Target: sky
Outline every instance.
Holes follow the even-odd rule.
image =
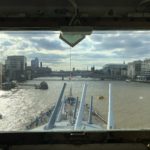
[[[125,62],[126,63],[131,62],[135,60],[142,60],[150,58],[150,31],[93,31],[91,35],[87,35],[85,39],[80,42],[79,44],[72,48],[63,41],[59,39],[59,31],[6,31],[8,32],[0,31],[0,61],[5,62],[7,56],[14,55],[23,55],[27,57],[27,64],[30,65],[31,60],[38,56],[40,62],[42,60],[43,65],[52,68],[52,70],[70,70],[70,50],[71,52],[71,68],[80,69],[78,70],[85,69],[83,70],[89,69],[94,65],[96,69],[101,69],[105,64],[112,63],[121,63]]]

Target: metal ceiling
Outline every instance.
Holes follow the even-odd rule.
[[[93,30],[106,30],[111,29],[109,30],[124,29],[150,29],[150,0],[91,0],[93,1],[85,0],[0,0],[0,29],[3,30],[59,30],[63,27],[68,27],[70,30],[72,26],[77,27],[75,26],[81,27],[81,30],[89,27],[92,27]]]

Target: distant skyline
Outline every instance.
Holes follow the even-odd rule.
[[[71,68],[82,69],[86,70],[88,65],[89,70],[93,65],[98,69],[102,68],[105,64],[112,63],[123,63],[124,61],[127,63],[132,61],[141,59],[142,60],[146,58],[150,58],[150,47],[149,49],[150,41],[150,31],[95,31],[90,35],[89,35],[75,47],[71,48],[72,62],[72,66]],[[0,58],[3,63],[7,56],[14,55],[23,55],[27,57],[28,65],[31,65],[31,60],[38,56],[39,60],[43,62],[43,66],[47,66],[52,68],[54,70],[68,70],[70,69],[69,63],[70,65],[70,47],[65,43],[59,39],[59,31],[54,32],[50,31],[10,31],[4,32],[0,31],[0,53],[1,57]]]

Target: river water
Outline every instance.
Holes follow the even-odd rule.
[[[82,88],[85,81],[88,85],[86,97],[86,103],[90,103],[90,97],[94,95],[94,109],[97,111],[107,120],[108,98],[108,87],[110,82],[112,85],[112,95],[114,103],[114,110],[116,129],[145,129],[150,128],[150,84],[146,83],[129,82],[121,81],[106,81],[94,80],[90,78],[82,79],[84,78],[74,78],[73,81],[69,81],[67,77],[63,82],[60,78],[38,78],[25,83],[35,83],[37,84],[44,80],[48,83],[50,89],[46,90],[33,89],[35,87],[28,87],[24,86],[17,88],[19,89],[14,89],[10,91],[0,91],[0,112],[3,116],[3,119],[0,120],[0,131],[5,131],[24,130],[26,125],[34,118],[39,115],[43,111],[44,111],[52,106],[57,100],[64,82],[66,82],[67,86],[64,95],[68,95],[70,87],[72,86],[74,96],[81,98]],[[102,101],[97,98],[101,96],[105,97]]]

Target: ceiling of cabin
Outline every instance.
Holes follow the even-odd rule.
[[[150,0],[0,0],[0,29],[15,29],[19,28],[26,29],[47,29],[58,30],[62,27],[78,26],[81,27],[91,27],[96,30],[99,29],[116,29],[116,28],[120,29],[125,28],[123,29],[138,28],[142,29],[145,28],[150,28]]]

